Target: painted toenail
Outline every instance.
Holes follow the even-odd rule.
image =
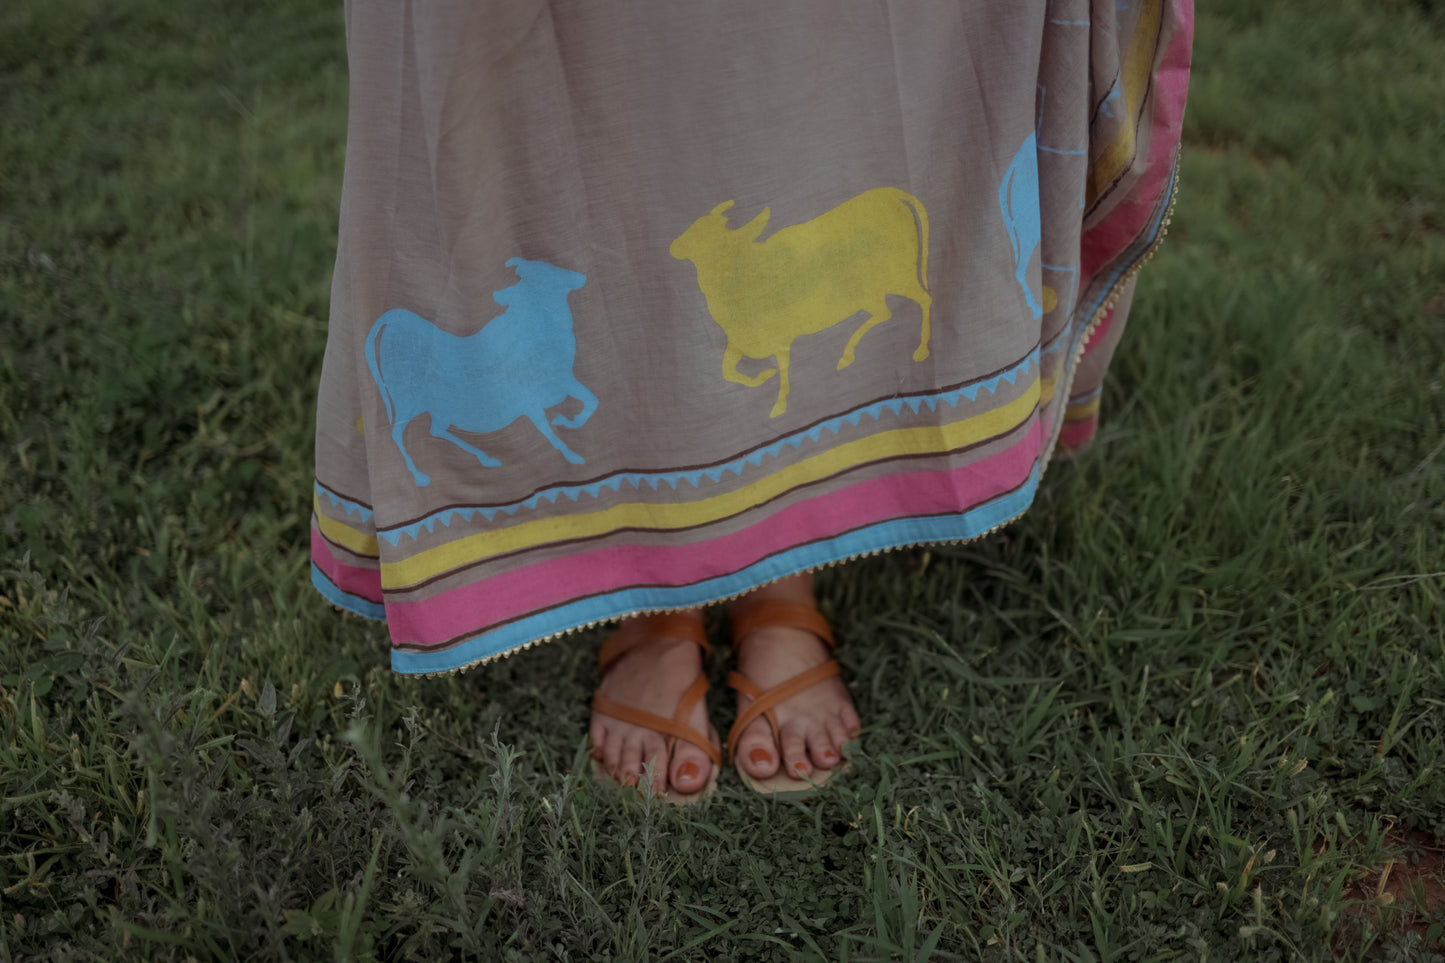
[[[752,763],[756,765],[765,765],[771,762],[771,754],[764,748],[759,747],[752,750],[749,757]]]
[[[697,777],[699,771],[696,763],[689,761],[680,766],[678,772],[678,778],[684,780],[691,780]]]
[[[831,763],[835,761],[837,757],[835,753],[831,751],[825,751],[823,754],[824,761]]]
[[[801,761],[797,761],[799,762],[794,763],[793,767],[796,771],[805,773],[807,771],[807,767],[805,763]]]

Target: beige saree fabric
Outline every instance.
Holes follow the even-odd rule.
[[[1055,444],[1087,441],[1105,363],[1124,326],[1130,273],[1160,234],[1169,207],[1187,75],[1191,10],[1182,0],[943,3],[831,2],[353,2],[347,8],[351,103],[338,258],[318,413],[312,581],[336,605],[388,621],[399,672],[455,670],[578,627],[639,612],[706,604],[801,570],[897,546],[976,537],[1024,511]],[[1082,355],[1090,383],[1073,385]]]

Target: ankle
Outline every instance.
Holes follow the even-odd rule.
[[[815,604],[813,576],[811,572],[805,572],[769,583],[751,591],[732,601],[728,606],[729,612],[741,606],[760,601],[782,601]]]

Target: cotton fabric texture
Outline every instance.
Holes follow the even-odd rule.
[[[319,402],[312,544],[314,585],[336,606],[388,622],[394,669],[411,674],[456,670],[590,624],[638,613],[704,605],[804,570],[900,546],[976,538],[1024,512],[1056,447],[1078,448],[1092,436],[1103,375],[1128,313],[1133,272],[1161,235],[1173,197],[1193,14],[1186,0],[1015,0],[969,3],[737,0],[733,2],[355,2],[346,7],[351,99],[338,254]]]

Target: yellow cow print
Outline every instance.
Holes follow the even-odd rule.
[[[857,344],[869,330],[892,317],[886,299],[889,294],[913,299],[921,308],[921,338],[912,360],[920,362],[929,356],[931,297],[927,288],[928,217],[920,200],[897,188],[877,188],[863,193],[804,223],[780,229],[759,241],[771,214],[767,208],[742,227],[730,229],[725,215],[735,202],[727,200],[699,219],[670,244],[672,257],[693,262],[710,314],[728,336],[722,372],[728,381],[756,387],[778,373],[778,395],[770,417],[785,413],[789,391],[789,353],[794,338],[826,330],[863,312],[866,317],[849,339],[836,368],[840,371],[853,363]],[[776,367],[751,376],[737,370],[743,358],[774,359]]]

